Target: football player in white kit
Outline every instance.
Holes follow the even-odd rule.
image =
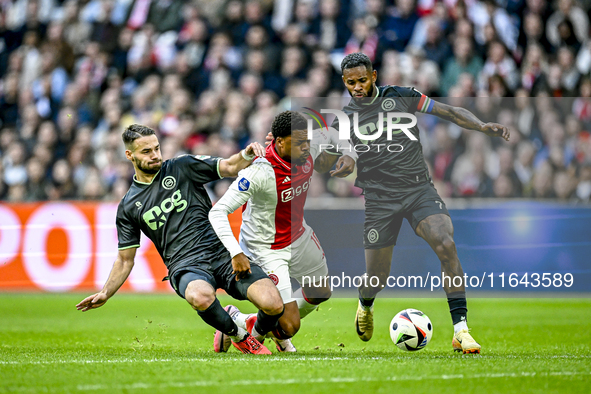
[[[239,173],[237,179],[209,213],[209,218],[215,231],[234,259],[239,262],[234,268],[236,272],[248,272],[250,266],[249,259],[258,264],[277,286],[285,306],[285,311],[270,336],[275,342],[279,351],[297,351],[290,340],[300,328],[300,320],[331,296],[331,291],[324,280],[328,273],[325,255],[318,239],[303,217],[304,206],[313,171],[326,172],[332,168],[339,157],[321,148],[330,146],[335,147],[345,156],[336,170],[331,172],[332,176],[344,177],[353,172],[357,156],[347,140],[339,141],[336,131],[331,134],[327,129],[315,130],[312,141],[308,140],[307,121],[301,114],[293,111],[284,111],[275,118],[272,127],[273,141],[267,146],[265,158],[257,158],[252,165]],[[229,305],[225,308],[239,326],[245,327],[256,339],[265,339],[256,330],[256,315],[243,314],[235,306]],[[239,244],[233,235],[227,215],[244,205]],[[223,333],[215,332],[214,345],[215,351],[227,351],[231,344]],[[293,293],[290,278],[296,279],[302,287]]]

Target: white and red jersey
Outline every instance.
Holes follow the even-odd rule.
[[[284,160],[276,153],[274,140],[266,149],[266,158],[257,158],[252,165],[242,170],[224,195],[214,206],[210,212],[209,219],[219,238],[229,251],[232,257],[243,252],[252,252],[263,249],[279,250],[288,247],[305,233],[307,227],[304,220],[304,207],[314,168],[314,161],[320,155],[322,144],[339,145],[338,139],[323,130],[316,130],[310,145],[310,155],[303,166],[295,166]],[[230,228],[227,215],[244,205],[240,235],[240,245],[235,239]],[[345,153],[356,158],[356,153]]]
[[[299,238],[305,232],[304,211],[304,206],[313,171],[314,161],[317,155],[312,152],[303,166],[294,166],[280,157],[275,150],[273,142],[266,149],[266,157],[256,159],[253,164],[239,173],[237,178],[225,194],[215,205],[210,214],[210,219],[214,228],[218,232],[216,216],[221,215],[226,216],[243,205],[242,224],[240,234],[240,244],[249,251],[261,249],[283,249]],[[220,237],[233,256],[243,251],[235,241],[228,244]]]
[[[266,148],[266,158],[272,166],[274,171],[275,185],[275,189],[272,193],[276,194],[276,203],[274,217],[275,236],[270,249],[281,249],[298,239],[304,232],[304,207],[314,168],[314,161],[315,157],[311,154],[302,166],[294,166],[281,158],[276,152],[273,143]],[[249,223],[252,215],[252,210],[257,208],[248,203],[243,214],[243,222]]]

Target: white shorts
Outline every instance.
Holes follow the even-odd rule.
[[[324,252],[318,240],[311,227],[305,225],[305,230],[304,234],[289,246],[285,248],[276,250],[270,249],[265,249],[249,250],[248,256],[262,268],[271,279],[278,289],[285,304],[295,300],[292,296],[293,293],[290,278],[294,278],[302,285],[304,278],[307,286],[319,281],[328,275],[328,269]]]

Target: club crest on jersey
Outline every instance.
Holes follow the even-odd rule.
[[[394,109],[396,105],[396,103],[394,99],[390,98],[387,98],[383,100],[381,106],[384,111],[389,111]]]
[[[277,275],[273,274],[269,274],[268,276],[270,278],[276,287],[279,282],[279,277],[278,279]]]
[[[238,189],[241,191],[246,191],[249,189],[250,185],[250,181],[249,181],[245,178],[241,178],[238,183]]]
[[[304,173],[308,173],[310,172],[312,168],[311,163],[310,161],[306,161],[306,162],[302,167]]]
[[[172,190],[176,185],[176,179],[172,176],[168,176],[164,178],[162,182],[162,187],[168,190]]]

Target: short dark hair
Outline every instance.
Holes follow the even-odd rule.
[[[155,135],[155,131],[149,127],[137,124],[132,124],[126,128],[122,134],[122,138],[126,148],[131,150],[132,146],[132,143],[137,139],[142,137],[151,135]]]
[[[341,65],[341,70],[342,72],[347,69],[355,68],[360,66],[364,66],[369,71],[373,71],[373,66],[371,61],[368,56],[360,52],[355,52],[357,53],[352,53],[348,55],[342,60]]]
[[[299,112],[293,111],[285,111],[276,116],[272,124],[272,133],[274,138],[282,137],[286,137],[291,135],[292,130],[307,130],[307,120]]]

